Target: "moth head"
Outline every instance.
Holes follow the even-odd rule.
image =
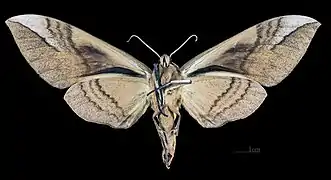
[[[162,67],[166,68],[169,67],[169,66],[171,62],[171,60],[170,56],[169,56],[165,54],[161,56],[159,60],[159,64],[160,63]]]
[[[193,36],[194,37],[196,42],[197,40],[197,36],[195,35],[191,35],[185,42],[180,45],[177,49],[172,52],[169,56],[165,54],[160,57],[160,64],[164,67],[168,67],[170,65],[171,61],[171,59],[172,55],[173,55],[187,43],[189,39],[190,40]]]

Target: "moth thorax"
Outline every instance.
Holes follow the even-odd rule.
[[[165,54],[160,57],[160,62],[161,66],[165,68],[169,66],[171,62],[171,60],[170,56],[169,56]]]

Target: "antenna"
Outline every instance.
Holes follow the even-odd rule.
[[[132,35],[127,41],[128,43],[131,39],[131,38],[135,37],[136,38],[139,40],[148,48],[160,58],[160,55],[154,50],[146,43],[138,36],[136,35]]]
[[[171,53],[169,57],[170,57],[175,53],[181,48],[183,47],[181,46],[183,46],[193,37],[195,37],[195,43],[198,39],[199,38],[195,35],[191,35],[191,36],[187,38],[187,40],[183,43],[182,44],[182,45],[178,47],[175,51]]]

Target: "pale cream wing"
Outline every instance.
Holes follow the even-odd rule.
[[[146,76],[151,73],[150,69],[142,63],[130,55],[103,41],[71,25],[56,19],[39,15],[32,15],[28,14],[11,17],[6,22],[21,52],[27,61],[40,76],[51,85],[58,88],[66,88],[79,81],[80,77],[101,73],[116,73],[129,74],[135,76]]]
[[[202,75],[198,75],[189,79],[191,79],[193,84],[182,86],[182,101],[184,107],[193,118],[197,120],[200,125],[206,128],[215,128],[224,125],[225,123],[245,118],[252,114],[263,102],[267,95],[266,91],[260,84],[241,75],[227,72],[212,72]]]
[[[315,33],[320,25],[320,23],[310,17],[295,15],[290,15],[273,18],[258,24],[207,50],[189,61],[180,68],[184,76],[191,77],[205,72],[214,71],[230,71],[242,74],[258,82],[264,86],[270,87],[276,85],[289,75],[304,55]]]
[[[108,125],[114,128],[129,128],[143,115],[150,104],[149,100],[146,95],[150,89],[146,80],[142,78],[138,78],[129,76],[125,76],[117,74],[109,74],[105,75],[97,75],[88,77],[70,87],[65,94],[64,98],[67,103],[76,114],[83,119],[89,122]]]

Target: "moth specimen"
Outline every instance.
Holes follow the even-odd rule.
[[[309,17],[297,15],[282,16],[267,20],[247,29],[223,42],[203,52],[189,61],[180,68],[172,61],[171,56],[165,55],[160,56],[137,36],[131,36],[137,38],[159,56],[159,62],[151,69],[130,55],[115,47],[71,25],[56,19],[39,15],[20,15],[9,18],[6,22],[22,54],[34,70],[48,83],[52,86],[61,89],[68,88],[63,98],[73,111],[81,118],[87,121],[111,126],[113,128],[125,129],[131,127],[145,112],[149,105],[154,110],[153,119],[163,147],[162,159],[168,169],[174,156],[181,117],[179,110],[181,106],[202,126],[206,128],[213,128],[220,127],[226,123],[248,117],[261,105],[268,94],[262,86],[268,87],[275,86],[290,74],[305,53],[320,24],[315,20]],[[182,45],[186,43],[188,38]]]

